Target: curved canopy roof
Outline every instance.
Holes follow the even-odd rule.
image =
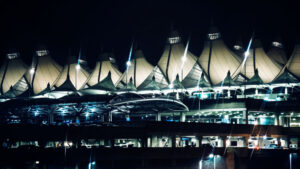
[[[111,79],[114,85],[114,88],[117,84],[117,83],[121,76],[121,73],[110,60],[114,58],[114,55],[111,53],[104,53],[100,55],[95,67],[93,71],[90,76],[90,78],[88,82],[88,85],[93,86],[97,84],[102,81],[108,76],[109,72],[111,73]]]
[[[227,75],[228,71],[232,72],[232,76],[234,76],[238,70],[239,67],[241,63],[241,59],[227,47],[223,41],[220,36],[220,33],[216,30],[218,29],[212,29],[216,31],[208,33],[208,36],[209,40],[205,42],[203,50],[198,60],[202,68],[209,77],[212,84],[215,85],[220,83]]]
[[[16,95],[18,95],[22,93],[26,90],[28,89],[28,84],[25,79],[24,76],[28,69],[28,67],[22,60],[19,56],[18,53],[10,53],[12,54],[7,54],[7,57],[5,63],[1,66],[0,71],[1,92],[3,94],[4,94],[12,89],[16,90],[18,91]]]
[[[27,72],[26,77],[28,81],[31,81],[31,84],[34,94],[39,94],[46,89],[49,85],[51,90],[54,85],[60,76],[61,70],[62,72],[62,67],[53,60],[46,49],[41,51],[36,51],[37,58],[36,56],[35,60],[35,64],[33,64],[34,72]],[[32,77],[32,81],[30,80]]]
[[[292,54],[286,66],[289,71],[299,78],[300,78],[300,44],[297,44],[294,49]]]
[[[246,60],[244,65],[241,65],[241,71],[246,77],[250,79],[251,78],[255,75],[255,71],[257,68],[260,77],[263,82],[265,83],[269,83],[273,81],[275,77],[279,74],[282,69],[282,67],[266,54],[264,50],[260,41],[256,39],[254,42],[252,47],[249,52],[249,55]]]
[[[128,71],[125,71],[122,77],[122,82],[125,82],[123,83],[128,84],[130,79],[132,78],[134,86],[137,88],[143,83],[152,72],[154,68],[154,66],[149,63],[145,58],[143,53],[142,50],[136,50],[133,55],[133,57],[131,61],[129,66]]]
[[[176,79],[176,75],[179,75],[179,78],[181,82],[190,72],[196,63],[197,57],[187,50],[186,49],[186,48],[181,41],[181,37],[179,35],[177,31],[173,31],[168,39],[168,40],[162,55],[158,63],[158,65],[166,77],[169,83],[174,81]]]
[[[62,72],[58,80],[55,85],[58,89],[61,85],[65,84],[66,86],[65,82],[70,82],[72,83],[67,85],[72,85],[76,88],[74,89],[78,90],[85,87],[85,83],[86,84],[88,80],[89,74],[82,66],[81,68],[77,62],[77,61],[76,57],[70,57],[69,60],[69,64],[65,65]]]

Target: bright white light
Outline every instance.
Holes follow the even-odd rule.
[[[258,121],[256,121],[258,120],[254,121],[254,125],[258,125]]]
[[[182,62],[185,62],[186,61],[186,57],[184,55],[182,58]]]
[[[283,47],[282,43],[274,41],[273,43],[272,41],[272,46],[278,47],[281,48]]]
[[[265,135],[264,134],[263,139],[267,139],[267,136]]]
[[[217,32],[218,33],[212,33],[208,34],[208,38],[211,40],[213,40],[217,39],[221,37],[221,34]]]
[[[131,66],[131,62],[129,61],[127,61],[126,64],[128,67]]]
[[[175,86],[172,84],[170,84],[169,87],[171,89]]]
[[[86,112],[85,116],[88,117],[89,117],[89,112]]]
[[[40,162],[39,161],[35,161],[35,164],[39,164]]]
[[[35,69],[33,68],[30,69],[30,74],[33,75],[35,71]]]
[[[241,50],[243,48],[239,45],[234,45],[234,49],[237,50]]]
[[[214,154],[208,154],[210,155],[207,157],[212,158],[214,157]]]
[[[250,53],[248,50],[244,53],[245,57],[248,57]]]
[[[80,69],[80,65],[78,63],[75,68],[77,69],[75,70],[79,70]]]

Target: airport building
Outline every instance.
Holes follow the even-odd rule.
[[[113,53],[103,53],[99,55],[94,69],[89,69],[84,58],[70,56],[67,62],[64,66],[59,65],[51,56],[51,52],[46,49],[37,50],[31,65],[27,65],[23,62],[20,53],[9,53],[0,69],[1,110],[0,119],[1,125],[8,126],[24,126],[24,135],[12,127],[6,127],[7,131],[3,129],[1,142],[7,144],[11,141],[10,148],[16,148],[23,145],[31,145],[47,147],[144,147],[200,147],[207,144],[214,147],[224,147],[270,149],[282,148],[287,149],[297,149],[300,141],[300,81],[300,45],[295,45],[293,53],[289,56],[285,55],[284,46],[280,40],[272,41],[270,50],[266,52],[258,38],[253,37],[247,50],[239,42],[233,47],[228,47],[222,39],[222,35],[216,27],[211,27],[208,33],[201,53],[198,57],[189,51],[189,43],[184,43],[181,37],[177,31],[171,31],[157,65],[149,63],[141,48],[136,47],[132,49],[132,54],[126,63],[126,69],[123,73],[119,70]],[[27,125],[50,126],[54,127],[46,135],[42,129],[33,129]],[[65,126],[70,127],[67,139],[65,135]]]

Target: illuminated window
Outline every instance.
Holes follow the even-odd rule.
[[[175,44],[180,42],[180,37],[170,37],[168,40],[170,44]]]
[[[38,50],[40,51],[36,51],[37,56],[44,56],[48,54],[48,51],[46,50]]]
[[[7,58],[10,60],[15,59],[19,57],[18,54],[19,53],[9,53],[11,54],[7,54]]]
[[[208,38],[211,40],[215,40],[220,38],[221,36],[221,34],[217,32],[218,33],[210,33],[208,34]]]
[[[274,41],[273,43],[272,41],[272,46],[282,48],[283,46],[283,44],[279,42]]]

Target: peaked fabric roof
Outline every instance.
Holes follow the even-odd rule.
[[[141,89],[142,90],[160,90],[160,88],[155,80],[155,76],[153,76],[151,82],[146,85],[146,86]]]
[[[287,57],[285,52],[283,48],[284,47],[276,46],[272,45],[271,49],[268,51],[267,55],[271,57],[273,59],[279,64],[284,65],[287,63]]]
[[[184,46],[179,35],[177,31],[172,31],[164,50],[162,55],[158,63],[158,65],[166,77],[169,83],[174,81],[176,77],[176,75],[179,75],[180,82],[181,81],[189,74],[197,60],[196,56],[191,53],[192,52],[186,51],[186,56],[185,54],[186,46]],[[185,58],[183,59],[184,54]]]
[[[289,83],[299,83],[299,79],[292,74],[285,68],[284,69],[283,73],[276,78],[272,83],[272,84],[276,84]]]
[[[135,91],[138,89],[134,86],[133,81],[133,80],[134,79],[130,78],[129,83],[128,83],[124,86],[125,87],[119,90],[120,91]]]
[[[143,53],[142,50],[136,50],[133,55],[133,57],[130,63],[131,63],[129,66],[128,71],[125,71],[122,77],[122,82],[126,83],[125,84],[130,82],[129,79],[133,78],[133,83],[136,88],[138,88],[147,78],[152,72],[154,68],[154,66],[149,63],[145,58]]]
[[[25,82],[24,76],[27,70],[28,70],[28,66],[24,63],[17,53],[13,53],[15,54],[8,54],[5,63],[1,66],[0,71],[0,73],[1,93],[4,94],[9,91],[12,86],[14,86],[13,87],[19,83],[20,84],[20,81],[24,81]],[[27,82],[23,85],[19,85],[20,89],[19,88],[20,91],[24,89],[21,88],[23,88],[27,90],[28,86]]]
[[[294,49],[292,54],[286,66],[289,71],[299,78],[300,78],[300,44],[297,44]]]
[[[111,76],[111,72],[109,71],[108,75],[101,81],[93,86],[92,86],[87,89],[96,89],[103,90],[112,91],[116,90],[116,88],[113,83]]]
[[[241,58],[234,53],[226,46],[224,42],[220,37],[220,33],[216,32],[212,34],[209,34],[209,40],[204,43],[204,47],[202,52],[198,60],[198,61],[205,72],[210,78],[211,83],[214,85],[218,84],[227,76],[227,72],[229,71],[233,73],[233,75],[235,75],[241,63]],[[218,36],[214,35],[217,34]]]
[[[90,78],[88,82],[88,85],[93,86],[97,84],[102,81],[108,76],[109,72],[111,73],[111,79],[113,83],[114,87],[118,84],[117,83],[121,76],[121,73],[115,66],[111,61],[112,60],[109,60],[114,58],[114,55],[111,53],[104,53],[99,56],[99,57],[95,67],[93,71],[90,76]]]
[[[232,78],[231,75],[230,70],[229,72],[228,70],[227,75],[222,82],[217,85],[218,86],[229,86],[227,87],[232,86],[237,86],[237,85]]]
[[[32,76],[32,83],[31,83],[34,94],[38,94],[40,93],[47,88],[48,84],[50,85],[50,88],[52,88],[60,76],[61,70],[62,72],[62,67],[53,60],[49,54],[45,53],[45,55],[38,55],[36,58],[36,62],[33,66],[34,70],[35,70],[33,74],[27,72],[26,77],[29,82]]]
[[[64,84],[66,86],[70,86],[69,82],[70,83],[78,90],[84,87],[87,82],[89,75],[89,73],[82,67],[78,68],[78,65],[76,57],[71,57],[69,60],[69,64],[66,65],[63,70],[60,76],[60,77],[56,83],[55,86],[58,88]]]
[[[198,87],[202,88],[206,87],[210,87],[211,85],[205,78],[205,76],[203,72],[202,71],[200,79],[198,83]]]
[[[184,89],[184,87],[180,81],[179,76],[177,73],[176,78],[171,84],[173,85],[172,88],[175,89]]]
[[[248,78],[253,78],[251,77],[255,75],[255,70],[257,69],[259,73],[260,78],[262,79],[264,83],[268,83],[274,80],[274,79],[280,72],[282,68],[282,67],[266,54],[264,50],[260,41],[256,39],[253,43],[252,47],[250,50],[249,55],[245,63],[242,68],[241,66],[241,72]]]
[[[246,82],[246,84],[253,85],[255,85],[264,84],[264,83],[260,77],[257,69],[256,69],[253,77]]]

